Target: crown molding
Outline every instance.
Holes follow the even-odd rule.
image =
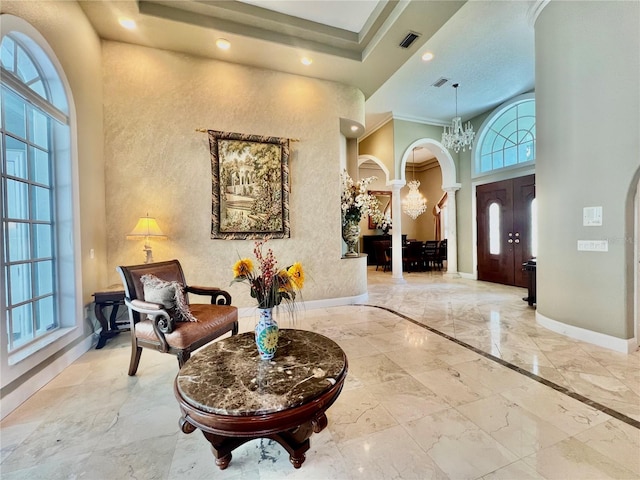
[[[427,125],[438,126],[444,127],[450,124],[450,122],[444,122],[440,120],[424,117],[418,117],[403,115],[393,115],[393,119],[395,119],[404,121],[408,121]]]

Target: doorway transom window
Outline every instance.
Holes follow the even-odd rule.
[[[485,121],[480,129],[478,140],[473,150],[474,166],[474,176],[486,175],[495,171],[510,168],[531,164],[535,162],[536,152],[535,107],[535,100],[532,95],[524,95],[515,98],[494,111]]]

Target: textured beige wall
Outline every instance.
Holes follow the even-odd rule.
[[[355,267],[356,261],[343,259],[340,220],[340,116],[364,123],[364,97],[358,89],[333,83],[146,48],[107,41],[103,43],[104,101],[108,259],[111,281],[119,280],[114,268],[120,264],[140,263],[143,259],[142,242],[124,239],[139,217],[147,212],[156,218],[169,240],[152,242],[155,260],[180,259],[189,283],[228,287],[237,306],[255,306],[244,284],[229,285],[232,275],[231,266],[238,257],[252,255],[253,241],[210,240],[211,194],[211,168],[207,135],[194,131],[200,127],[224,131],[295,138],[301,141],[292,143],[290,163],[291,180],[290,213],[292,238],[269,241],[282,266],[301,260],[308,277],[303,292],[304,300],[327,299],[357,295],[366,292],[366,273]]]

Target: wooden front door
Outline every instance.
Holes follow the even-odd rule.
[[[527,273],[522,271],[522,264],[532,257],[532,202],[535,197],[535,175],[526,176],[478,186],[476,191],[477,199],[477,223],[478,279],[492,282],[527,287]]]

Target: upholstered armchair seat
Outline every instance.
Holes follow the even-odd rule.
[[[203,339],[212,336],[216,337],[227,332],[229,323],[237,320],[237,311],[236,307],[228,306],[216,306],[215,311],[211,311],[211,305],[192,304],[190,307],[192,313],[198,320],[198,322],[174,322],[172,331],[163,335],[169,347],[176,349],[185,349]],[[159,343],[154,329],[153,320],[140,320],[136,325],[135,330],[136,337],[140,340]]]
[[[190,286],[186,283],[180,263],[176,260],[140,265],[117,267],[125,288],[125,303],[128,308],[131,328],[132,354],[128,373],[132,376],[137,372],[143,346],[162,352],[177,355],[179,368],[187,361],[194,350],[229,332],[234,336],[238,331],[238,309],[231,305],[231,297],[228,292],[214,287]],[[178,321],[185,318],[177,318],[174,309],[169,310],[162,304],[145,300],[145,289],[142,277],[146,275],[152,275],[164,283],[171,282],[178,282],[184,292],[184,300],[193,321]],[[189,303],[188,294],[210,297],[210,303]]]

